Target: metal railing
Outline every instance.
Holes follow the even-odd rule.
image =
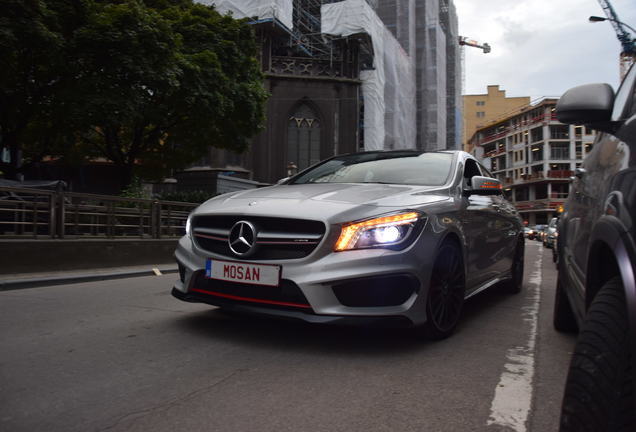
[[[8,187],[0,187],[0,238],[129,238],[164,238],[179,237],[184,234],[187,215],[199,204],[167,201],[127,198],[111,196]]]

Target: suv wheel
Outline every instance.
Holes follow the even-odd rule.
[[[575,431],[633,431],[636,426],[634,408],[634,398],[630,365],[630,341],[628,335],[628,319],[622,282],[619,278],[614,278],[605,284],[592,303],[575,348],[568,374],[562,408],[560,430],[564,432]]]

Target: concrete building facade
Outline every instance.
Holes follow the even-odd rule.
[[[463,123],[462,144],[465,151],[472,152],[472,147],[470,144],[471,137],[477,130],[531,103],[530,97],[506,97],[506,91],[500,89],[498,85],[488,85],[486,94],[463,95]]]
[[[425,1],[405,0],[377,0],[376,11],[383,22],[394,35],[408,54],[414,59],[416,79],[417,132],[416,139],[416,148],[424,150],[461,149],[461,103],[461,73],[460,50],[458,42],[458,22],[457,13],[452,0],[429,0]]]
[[[498,120],[478,129],[469,142],[472,148],[472,153],[503,183],[506,195],[513,203],[529,226],[548,223],[552,217],[556,216],[568,195],[570,187],[570,177],[574,175],[574,170],[581,165],[583,158],[591,151],[595,137],[595,132],[583,126],[566,125],[558,122],[555,112],[557,99],[545,99],[533,104],[529,104]]]

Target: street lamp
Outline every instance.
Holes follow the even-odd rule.
[[[589,22],[595,23],[596,22],[608,21],[617,23],[628,28],[634,33],[636,34],[636,30],[634,28],[627,24],[621,21],[615,19],[597,16],[590,16],[589,18]]]

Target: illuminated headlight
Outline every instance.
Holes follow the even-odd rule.
[[[388,247],[402,245],[406,239],[410,237],[418,223],[423,220],[423,216],[420,212],[404,212],[357,222],[346,224],[342,227],[340,236],[335,246],[335,251],[344,251],[348,250],[381,247]]]

